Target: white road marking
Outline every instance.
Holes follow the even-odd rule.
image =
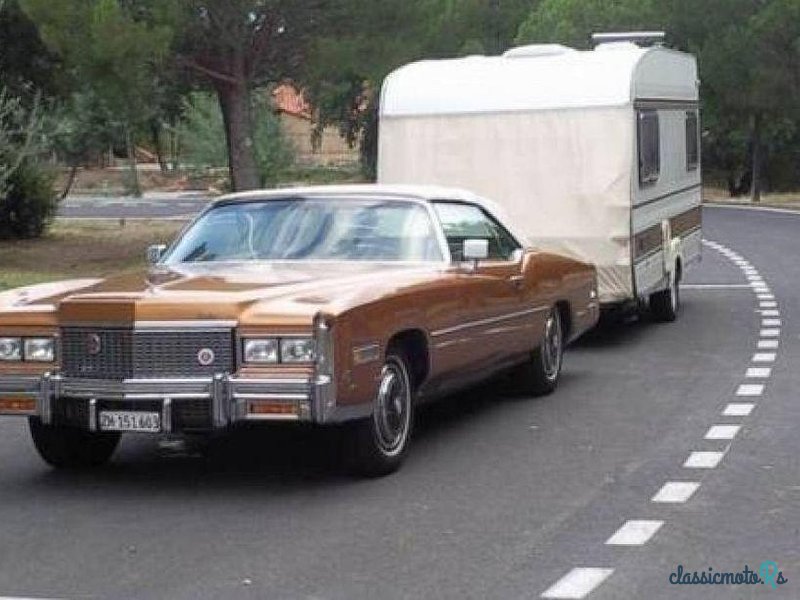
[[[771,328],[769,329],[762,329],[760,332],[760,337],[780,337],[780,328]]]
[[[679,481],[681,482],[667,482],[653,497],[650,501],[658,503],[682,503],[688,501],[700,486],[700,482]]]
[[[691,453],[683,465],[684,468],[707,469],[716,468],[719,464],[724,456],[725,452],[696,451]]]
[[[778,306],[776,301],[760,301],[759,304],[760,308],[766,308],[773,309],[778,307],[776,306]]]
[[[756,346],[760,349],[777,349],[779,346],[779,340],[773,339],[768,340],[759,340]],[[773,362],[771,361],[760,361],[763,362]]]
[[[620,527],[605,543],[607,545],[640,546],[648,542],[652,537],[663,525],[665,521],[651,520],[629,520]]]
[[[544,592],[541,596],[543,598],[573,600],[580,600],[584,598],[588,595],[614,572],[614,569],[608,568],[580,567],[573,569]]]
[[[771,377],[771,368],[765,367],[753,367],[747,369],[746,374],[746,378],[756,378],[765,379]]]
[[[743,384],[738,387],[736,394],[738,396],[746,396],[750,397],[755,396],[761,396],[763,393],[765,385],[761,384]]]
[[[764,281],[762,277],[757,275],[749,275],[746,277],[749,281],[754,282],[762,282]]]
[[[762,319],[762,327],[779,327],[783,324],[782,323],[781,319],[769,318],[765,319]]]
[[[776,309],[764,309],[762,310],[758,310],[756,311],[761,313],[762,317],[779,317],[780,315],[780,311]]]
[[[769,293],[760,293],[756,295],[759,300],[775,300],[775,296],[773,294]]]
[[[700,290],[715,289],[725,290],[728,289],[748,289],[751,287],[746,284],[681,284],[681,289],[696,289]]]
[[[731,440],[735,438],[741,428],[741,425],[712,425],[704,436],[707,440]]]
[[[749,416],[756,406],[754,403],[729,403],[722,413],[725,416],[739,416],[744,417]]]
[[[775,362],[776,358],[776,353],[755,353],[752,359],[752,362],[765,363],[771,362]]]

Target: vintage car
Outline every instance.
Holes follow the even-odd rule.
[[[0,414],[28,416],[34,444],[43,459],[53,467],[72,468],[103,464],[111,457],[123,432],[206,434],[247,422],[298,421],[321,425],[343,424],[355,467],[365,475],[383,475],[397,468],[407,452],[416,404],[454,391],[511,368],[527,394],[550,393],[559,379],[565,345],[596,324],[598,313],[596,271],[585,263],[528,248],[490,202],[463,191],[424,187],[363,185],[261,191],[225,196],[209,205],[170,246],[150,247],[151,266],[147,272],[32,286],[0,294]]]

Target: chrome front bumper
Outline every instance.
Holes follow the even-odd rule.
[[[240,422],[259,421],[298,421],[316,423],[334,423],[369,416],[371,406],[346,407],[332,406],[329,400],[332,383],[329,379],[298,378],[294,379],[283,378],[265,379],[242,378],[221,374],[209,379],[148,379],[113,381],[64,378],[59,375],[46,374],[40,377],[22,376],[0,376],[0,401],[8,398],[35,400],[35,410],[7,412],[0,411],[0,415],[37,416],[46,424],[53,423],[60,402],[88,401],[86,427],[93,431],[97,425],[96,414],[98,403],[109,409],[124,405],[135,410],[136,405],[158,406],[162,414],[162,432],[173,431],[173,411],[179,403],[187,401],[209,401],[210,418],[209,423],[211,429],[221,429]]]

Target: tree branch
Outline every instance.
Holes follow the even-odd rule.
[[[179,63],[186,67],[197,71],[216,81],[220,81],[234,85],[241,83],[236,77],[209,68],[192,59],[184,57],[179,57],[178,59]]]

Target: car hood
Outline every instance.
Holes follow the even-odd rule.
[[[85,279],[34,286],[0,294],[0,324],[25,324],[25,317],[49,313],[60,323],[110,323],[121,324],[143,321],[234,320],[245,325],[285,321],[287,325],[306,324],[320,311],[334,314],[410,286],[419,285],[441,274],[441,265],[412,265],[384,263],[220,263],[184,264],[171,267],[156,267],[148,271],[132,273],[103,280]]]

